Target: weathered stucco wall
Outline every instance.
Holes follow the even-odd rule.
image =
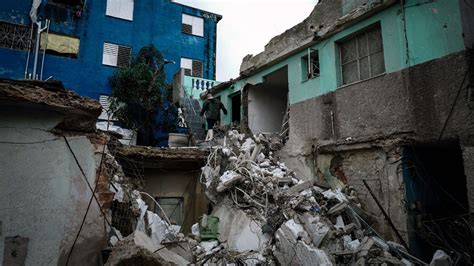
[[[3,261],[4,239],[16,235],[29,238],[29,244],[26,259],[26,265],[64,265],[66,259],[87,207],[91,193],[63,138],[48,132],[64,119],[60,113],[31,108],[22,112],[18,106],[9,108],[4,105],[0,110],[0,188],[0,219],[1,223],[0,246],[0,261]],[[104,230],[104,221],[100,214],[97,203],[93,202],[81,234],[78,240],[70,261],[71,265],[97,265],[100,252],[107,242]],[[94,155],[95,148],[87,136],[68,136],[69,142],[87,176],[89,182],[94,183],[96,174],[96,161]]]
[[[291,105],[290,128],[290,144],[305,146],[309,143],[317,146],[333,142],[354,142],[398,135],[407,135],[419,141],[428,142],[437,141],[467,70],[465,54],[459,53],[419,65],[406,70],[385,75],[341,88],[332,93]],[[462,96],[467,94],[467,82],[465,82],[441,139],[465,138],[474,132],[474,117],[473,110],[468,107],[468,98]],[[334,128],[334,139],[332,133]]]
[[[401,162],[401,148],[392,148],[385,150],[381,148],[370,148],[365,149],[340,152],[336,155],[332,154],[318,154],[316,158],[319,171],[323,172],[324,180],[319,181],[325,181],[332,185],[343,184],[353,187],[357,193],[358,199],[361,203],[363,209],[377,221],[374,225],[376,231],[382,233],[388,240],[398,241],[394,232],[389,225],[372,197],[362,181],[366,181],[383,207],[405,239],[407,239],[407,215],[406,211],[403,207],[405,198],[405,187],[403,181],[403,177],[400,166]]]

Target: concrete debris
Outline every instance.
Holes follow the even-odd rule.
[[[379,264],[390,264],[405,265],[416,264],[421,262],[410,255],[398,244],[381,239],[371,227],[362,213],[355,190],[345,188],[333,190],[320,186],[314,181],[305,181],[276,159],[269,144],[275,142],[262,135],[250,137],[233,130],[227,133],[223,140],[219,141],[222,145],[212,147],[201,173],[201,181],[206,187],[206,194],[213,205],[213,210],[210,216],[204,215],[199,223],[194,224],[191,229],[192,233],[187,237],[179,233],[179,226],[172,225],[149,208],[138,192],[132,192],[132,208],[136,208],[137,218],[133,241],[129,240],[130,236],[121,241],[114,238],[111,257],[111,261],[123,261],[128,256],[116,253],[127,243],[133,246],[134,255],[144,259],[152,259],[166,263],[180,264],[184,263],[225,265],[230,264],[249,265],[274,264],[287,265]],[[208,217],[219,218],[217,240],[200,236],[200,227],[206,222]],[[129,194],[118,182],[113,182],[117,200]]]
[[[431,263],[430,261],[430,266],[446,266],[453,265],[453,262],[448,254],[442,250],[437,250],[433,256]]]
[[[372,264],[402,264],[402,259],[408,262],[414,260],[409,257],[402,257],[394,246],[375,236],[373,229],[362,226],[366,224],[355,210],[360,207],[355,190],[344,188],[333,190],[321,187],[314,181],[305,181],[276,159],[269,144],[275,142],[262,135],[249,137],[233,130],[228,132],[220,146],[212,147],[207,163],[202,169],[201,182],[206,185],[206,193],[215,206],[212,215],[220,218],[218,242],[199,242],[194,249],[197,264],[205,263],[214,264],[241,264],[322,265],[363,263]]]

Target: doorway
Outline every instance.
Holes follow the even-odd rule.
[[[251,86],[248,91],[248,119],[249,127],[254,134],[264,133],[281,133],[284,118],[288,108],[288,67],[286,66],[263,77],[263,82],[254,86]]]
[[[430,261],[436,249],[442,249],[448,253],[456,264],[466,264],[472,265],[472,244],[469,220],[469,210],[467,194],[466,178],[464,171],[462,152],[459,143],[450,143],[446,144],[404,146],[402,165],[403,169],[403,177],[406,189],[406,206],[408,214],[408,230],[409,244],[411,253],[425,261]]]
[[[241,118],[241,94],[239,91],[238,93],[231,95],[231,122],[233,123],[240,124]]]

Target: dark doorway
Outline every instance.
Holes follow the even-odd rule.
[[[471,256],[472,252],[471,235],[469,221],[469,209],[467,195],[466,178],[464,171],[462,152],[458,142],[440,145],[426,146],[408,146],[404,148],[403,165],[403,175],[406,188],[406,206],[408,214],[408,230],[410,250],[412,254],[419,257],[428,263],[437,249],[442,249],[448,253],[456,264],[472,265]]]
[[[231,122],[239,124],[241,120],[241,94],[240,92],[233,95],[231,95]]]
[[[286,66],[270,73],[263,77],[263,82],[249,88],[248,93],[248,121],[249,127],[254,134],[264,133],[281,133],[288,107],[288,67]]]

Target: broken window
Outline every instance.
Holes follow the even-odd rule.
[[[134,4],[134,0],[107,0],[106,15],[109,16],[126,20],[133,21]]]
[[[306,55],[301,58],[302,74],[302,80],[305,81],[312,78],[319,77],[320,73],[319,55],[317,50],[309,48]]]
[[[379,25],[356,35],[340,43],[340,51],[342,79],[343,85],[348,84],[376,76],[385,72],[383,52],[382,38],[380,25]]]
[[[46,50],[46,53],[59,56],[71,58],[78,58],[79,49],[80,45],[80,39],[73,37],[55,34],[53,33],[42,33],[41,36],[40,46],[41,50]]]
[[[182,14],[182,32],[188,34],[204,37],[204,22],[203,18],[198,17],[185,14]]]
[[[184,74],[187,76],[199,77],[202,78],[203,76],[203,65],[202,61],[185,58],[181,58],[181,68],[184,69]]]
[[[6,22],[0,22],[0,47],[13,49],[18,50],[28,50],[32,44],[30,37],[30,28],[22,25],[8,23]]]
[[[125,67],[129,66],[131,58],[131,47],[108,43],[104,43],[103,50],[103,59],[102,63],[105,65],[119,67]]]
[[[166,215],[170,220],[172,224],[182,225],[184,221],[184,210],[183,206],[184,200],[182,197],[156,197],[155,199],[160,205]],[[162,217],[163,217],[162,213],[159,207],[155,205],[155,213],[159,214],[161,218]]]

